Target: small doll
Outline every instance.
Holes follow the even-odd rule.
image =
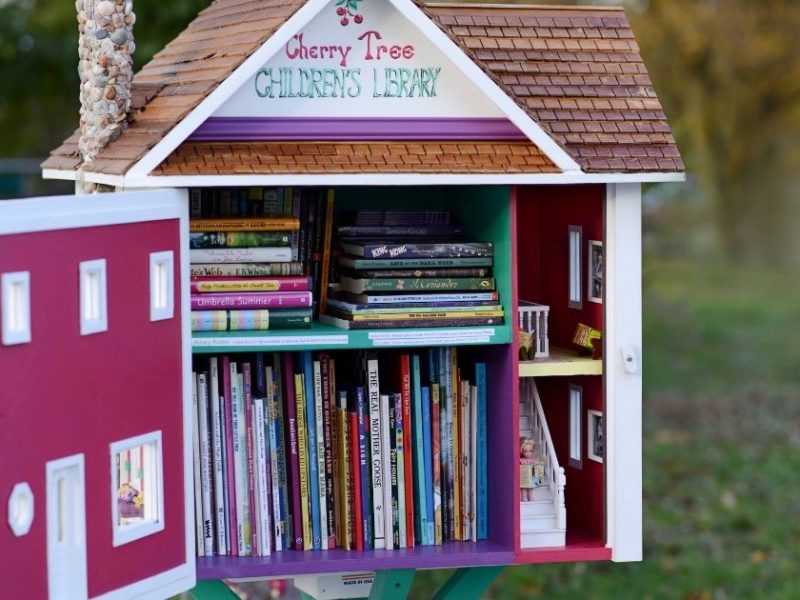
[[[533,501],[533,488],[535,487],[534,474],[534,469],[536,461],[534,457],[535,447],[534,441],[529,438],[522,438],[520,446],[520,489],[521,501]]]

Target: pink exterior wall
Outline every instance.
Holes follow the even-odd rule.
[[[6,500],[15,482],[28,481],[35,495],[35,517],[30,534],[17,539],[6,525],[0,526],[0,588],[21,597],[41,598],[47,596],[45,462],[78,453],[85,454],[85,468],[89,596],[98,595],[185,563],[183,474],[180,286],[175,286],[175,318],[150,323],[149,310],[149,253],[173,249],[175,256],[175,282],[180,281],[178,221],[168,221],[5,236],[0,238],[0,273],[21,270],[31,272],[32,343],[0,348],[0,492],[3,520],[7,520]],[[110,443],[160,429],[163,445],[165,530],[117,548],[112,548]],[[79,335],[79,262],[100,258],[107,260],[108,332],[85,336]]]
[[[549,305],[549,344],[572,349],[572,337],[579,322],[603,330],[603,305],[586,301],[588,240],[604,241],[604,185],[577,185],[572,186],[521,186],[517,188],[518,242],[519,256],[518,260],[519,298]],[[542,378],[536,380],[560,464],[565,468],[567,480],[566,495],[568,522],[568,530],[576,528],[598,540],[605,540],[604,497],[604,465],[585,458],[587,409],[604,411],[602,378],[596,377],[568,378]],[[569,418],[568,384],[570,380],[583,386],[582,438],[584,449],[583,469],[569,468],[568,444]],[[570,225],[582,226],[582,285],[583,305],[581,309],[568,308],[568,231]]]

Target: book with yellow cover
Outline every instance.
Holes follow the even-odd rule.
[[[294,231],[300,229],[300,220],[296,217],[249,217],[247,218],[225,218],[191,219],[189,223],[190,232],[227,232],[250,231]]]
[[[308,466],[308,453],[306,441],[305,408],[305,386],[303,374],[294,374],[295,392],[297,423],[300,494],[301,513],[303,537],[303,546],[305,550],[312,550],[313,544],[309,511]]]

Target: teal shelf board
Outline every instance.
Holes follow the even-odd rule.
[[[192,349],[194,354],[208,354],[229,352],[305,350],[324,350],[432,346],[453,346],[495,344],[509,343],[513,337],[510,325],[475,327],[411,328],[401,329],[347,330],[316,322],[308,329],[244,332],[205,332],[192,334]]]

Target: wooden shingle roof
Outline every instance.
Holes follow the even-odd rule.
[[[623,9],[584,7],[543,7],[519,5],[428,4],[415,0],[420,9],[555,140],[587,173],[683,172],[683,164]],[[286,22],[305,2],[301,0],[216,0],[133,78],[134,109],[130,125],[121,136],[100,152],[87,170],[108,175],[123,175]],[[364,156],[357,152],[365,143],[226,145],[244,153],[235,170],[225,171],[226,163],[217,160],[213,145],[184,142],[152,174],[185,174],[278,173],[360,172],[366,168],[362,160],[338,163],[325,172],[302,157],[312,147],[334,149],[337,156]],[[75,133],[42,164],[43,169],[76,170],[80,165]],[[499,170],[503,160],[468,172],[553,172],[553,164],[534,148],[524,150],[531,164],[517,165],[518,170]],[[434,149],[453,144],[426,142],[425,156],[447,157],[438,172],[461,172],[471,159],[457,160]],[[391,172],[422,172],[414,159],[391,166],[392,152],[370,153]],[[255,163],[254,146],[267,153]],[[519,148],[532,144],[499,143],[503,146]],[[274,158],[272,171],[264,165]],[[197,159],[203,155],[202,170]]]

